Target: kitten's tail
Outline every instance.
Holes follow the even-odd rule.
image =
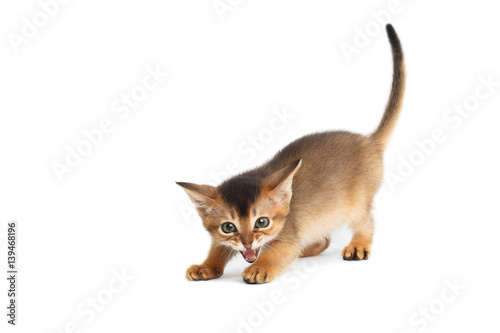
[[[386,27],[387,34],[391,45],[393,61],[393,77],[392,88],[388,102],[382,119],[378,127],[370,137],[379,144],[384,147],[387,145],[389,138],[395,127],[402,105],[405,88],[405,67],[402,47],[399,39],[392,25],[388,24]]]

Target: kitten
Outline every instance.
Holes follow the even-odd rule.
[[[177,182],[188,194],[203,222],[213,239],[207,259],[200,265],[193,265],[187,270],[186,277],[190,280],[207,280],[220,277],[223,273],[226,263],[239,251],[247,262],[252,263],[242,274],[245,282],[255,284],[270,282],[283,272],[297,258],[318,255],[329,246],[331,232],[345,222],[353,229],[353,237],[350,243],[342,252],[343,260],[365,260],[369,258],[374,229],[374,223],[371,211],[373,199],[381,183],[383,172],[383,153],[401,110],[405,86],[405,69],[401,44],[393,27],[387,24],[386,29],[392,50],[393,64],[393,80],[391,93],[381,122],[373,134],[365,136],[344,131],[333,131],[307,135],[289,144],[264,165],[236,176],[227,180],[217,187]]]

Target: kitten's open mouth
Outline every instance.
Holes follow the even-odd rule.
[[[244,258],[247,262],[252,263],[257,259],[258,254],[260,250],[260,246],[259,248],[253,249],[249,249],[244,251],[240,251]]]

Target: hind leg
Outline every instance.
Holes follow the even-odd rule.
[[[330,238],[329,236],[324,239],[315,243],[311,244],[304,248],[301,252],[300,257],[309,257],[318,255],[328,248],[330,244]]]
[[[357,260],[367,260],[370,256],[370,248],[372,241],[374,230],[374,221],[370,212],[364,217],[358,218],[353,220],[349,225],[354,231],[353,237],[349,245],[345,247],[342,253],[343,259],[348,261]]]

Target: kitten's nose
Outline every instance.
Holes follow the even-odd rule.
[[[246,249],[250,249],[252,246],[254,239],[254,238],[253,234],[243,234],[240,239],[243,245]]]

